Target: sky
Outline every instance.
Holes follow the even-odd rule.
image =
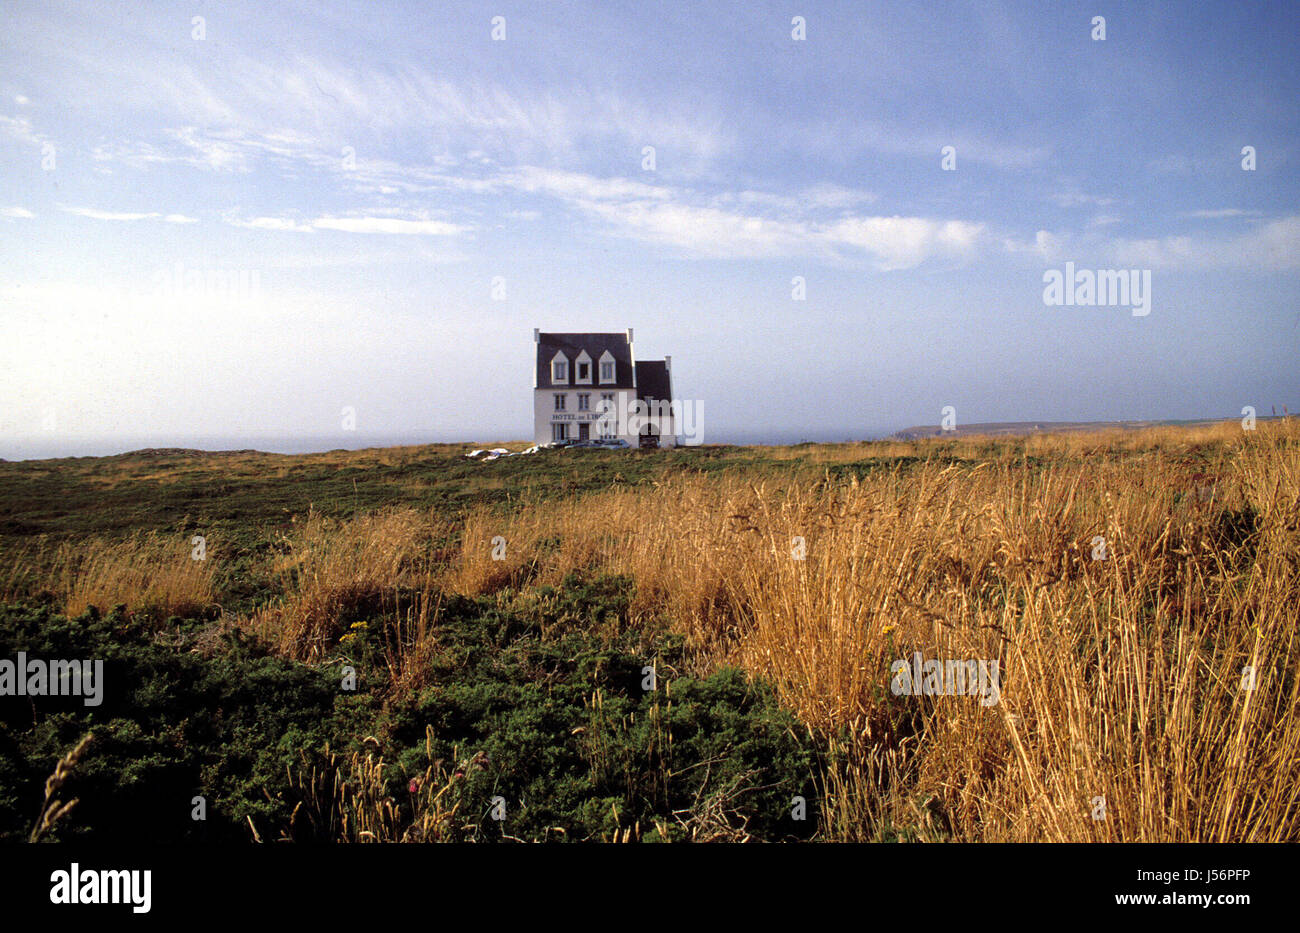
[[[858,439],[939,420],[950,405],[957,422],[1228,418],[1300,405],[1300,3],[684,3],[94,2],[7,0],[0,17],[0,458],[110,453],[146,446],[230,446],[293,450],[532,436],[533,331],[634,331],[637,359],[673,357],[674,394],[699,406],[705,442]],[[1122,272],[1150,285],[1146,303],[1054,303],[1045,296],[1052,276]]]

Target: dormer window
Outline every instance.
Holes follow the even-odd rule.
[[[601,384],[607,384],[616,382],[616,371],[614,358],[609,351],[605,351],[602,355],[599,362],[599,380]]]
[[[591,357],[584,349],[578,356],[575,361],[575,384],[583,384],[590,385],[592,382],[592,371],[593,367]]]
[[[569,380],[569,368],[567,358],[561,353],[557,353],[551,363],[553,384],[567,384]]]

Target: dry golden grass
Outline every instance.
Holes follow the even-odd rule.
[[[628,573],[637,583],[636,611],[667,614],[712,665],[737,664],[775,684],[783,700],[836,749],[825,775],[824,824],[834,838],[890,838],[906,829],[925,837],[991,841],[1274,841],[1300,838],[1300,655],[1293,608],[1300,597],[1300,431],[1290,422],[1245,434],[1237,427],[1041,437],[1007,444],[1054,460],[1041,467],[1010,455],[964,465],[932,460],[908,471],[887,468],[857,479],[816,482],[687,477],[646,490],[615,490],[502,515],[475,513],[446,577],[461,592],[486,593],[514,581],[556,582],[576,566]],[[889,690],[889,663],[920,651],[924,658],[998,660],[1002,700],[986,708],[974,697],[894,697]],[[977,449],[988,440],[920,442],[911,451]],[[489,560],[487,542],[499,535],[507,541],[508,566]],[[1106,559],[1093,559],[1096,537],[1105,538]],[[798,537],[807,553],[795,560]]]
[[[845,840],[908,838],[978,841],[1300,841],[1300,655],[1295,608],[1300,602],[1300,423],[1288,419],[1244,433],[1239,424],[799,447],[763,453],[791,463],[705,473],[675,472],[658,482],[565,498],[517,497],[507,509],[476,507],[458,521],[408,508],[383,509],[346,521],[310,514],[295,521],[264,569],[282,598],[239,622],[274,642],[289,657],[315,663],[337,654],[352,619],[378,619],[393,688],[420,686],[445,594],[527,599],[529,586],[560,583],[575,569],[625,574],[635,582],[631,623],[668,623],[686,636],[701,671],[734,664],[769,682],[821,743],[822,834]],[[4,556],[0,595],[49,587],[69,614],[121,604],[147,616],[188,615],[214,604],[213,568],[222,547],[209,536],[207,561],[194,561],[187,536],[138,535],[121,541],[52,545]],[[424,823],[400,826],[390,801],[379,797],[383,762],[358,757],[329,761],[327,784],[306,772],[300,785],[327,837],[448,838],[471,829],[460,821],[441,763],[417,779]],[[1000,701],[986,707],[975,696],[894,696],[889,665],[916,652],[926,659],[997,661]],[[408,448],[306,457],[318,464],[399,466],[422,454]],[[249,468],[273,462],[265,455],[230,455]]]
[[[57,825],[60,820],[71,812],[79,802],[78,797],[63,801],[60,792],[73,774],[93,739],[93,733],[88,733],[80,739],[78,743],[57,762],[54,772],[45,781],[45,795],[40,814],[29,835],[29,842],[36,843]]]
[[[189,615],[203,610],[214,603],[212,539],[206,539],[206,559],[195,560],[190,537],[147,534],[115,542],[96,540],[76,544],[64,543],[54,555],[56,585],[66,613],[75,617],[92,605],[102,612],[123,603],[134,613],[158,619],[174,615]]]
[[[475,596],[559,583],[577,568],[625,574],[636,582],[632,623],[665,619],[689,638],[702,670],[735,664],[766,680],[822,743],[822,827],[826,838],[857,840],[908,838],[983,841],[1294,841],[1300,838],[1300,657],[1294,606],[1300,601],[1300,426],[1290,420],[1243,433],[1238,425],[801,448],[791,453],[809,465],[793,472],[682,474],[647,487],[617,487],[578,498],[516,501],[506,512],[477,507],[457,526],[409,509],[381,511],[342,523],[311,515],[288,536],[276,565],[285,599],[248,621],[291,657],[317,661],[336,649],[347,617],[378,599],[393,683],[418,685],[444,592]],[[975,696],[896,697],[890,690],[890,664],[918,652],[926,659],[998,661],[1001,699],[988,707]],[[876,468],[835,475],[833,468],[875,460]]]
[[[273,564],[272,573],[279,578],[282,601],[258,613],[247,624],[253,630],[274,642],[283,654],[301,660],[320,660],[335,646],[343,633],[344,617],[369,601],[396,600],[399,589],[418,586],[426,579],[431,545],[437,530],[434,521],[412,509],[392,509],[369,514],[347,522],[329,519],[314,513],[295,523],[295,529],[283,539],[281,553]],[[427,603],[415,621],[427,618]]]

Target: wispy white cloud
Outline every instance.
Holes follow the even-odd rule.
[[[933,258],[962,259],[973,255],[982,245],[985,229],[983,223],[916,216],[877,216],[850,210],[875,200],[871,193],[830,185],[816,186],[789,196],[749,189],[737,194],[700,192],[679,186],[535,166],[520,166],[468,179],[419,168],[410,173],[410,190],[422,187],[451,187],[468,194],[514,194],[545,198],[561,209],[575,211],[600,223],[606,234],[660,245],[700,257],[737,258],[813,257],[839,263],[865,259],[884,271],[909,268]],[[227,216],[227,222],[239,227],[290,232],[337,231],[355,233],[455,236],[471,231],[475,224],[452,217],[431,217],[389,207],[338,216]],[[381,167],[386,178],[397,179],[404,173],[401,166],[390,164]],[[514,215],[538,218],[542,212],[532,208]],[[826,209],[838,213],[826,218]]]
[[[292,232],[302,232],[309,233],[314,232],[314,228],[308,223],[298,221],[291,218],[275,217],[263,217],[243,218],[228,216],[225,221],[232,226],[249,229]]]
[[[1259,211],[1229,208],[1221,209],[1206,209],[1187,212],[1180,216],[1198,219],[1222,219],[1226,218],[1259,216]]]
[[[669,187],[614,177],[599,177],[584,173],[526,166],[503,174],[497,179],[500,184],[528,193],[540,192],[567,199],[578,200],[623,200],[636,199],[665,200],[673,196]]]
[[[1008,238],[1003,241],[1004,248],[1007,253],[1014,255],[1020,254],[1033,256],[1046,261],[1051,261],[1061,256],[1064,250],[1064,239],[1062,235],[1045,230],[1038,230],[1032,241],[1026,241],[1014,238]]]
[[[84,207],[72,207],[60,205],[60,210],[76,215],[99,220],[114,221],[133,221],[158,218],[163,216],[157,212],[116,212]]]
[[[719,206],[738,206],[745,208],[773,209],[787,211],[810,210],[847,210],[876,202],[879,198],[875,193],[822,182],[790,194],[783,194],[751,189],[724,193],[715,199]]]
[[[773,146],[815,152],[824,157],[848,160],[870,153],[911,158],[939,166],[943,150],[949,146],[955,147],[958,166],[968,163],[1009,171],[1021,171],[1044,164],[1052,157],[1053,149],[1048,145],[1020,145],[970,130],[949,133],[923,127],[912,121],[896,122],[866,119],[856,115],[849,118],[789,124],[780,131],[770,130]]]
[[[1247,231],[1235,234],[1182,233],[1158,237],[1136,238],[1106,236],[1098,226],[1092,225],[1080,235],[1039,230],[1032,240],[1007,237],[1002,243],[1007,254],[1051,262],[1069,260],[1115,268],[1143,268],[1184,271],[1230,270],[1265,273],[1300,269],[1300,214],[1259,224]]]
[[[163,214],[159,212],[130,212],[108,211],[86,207],[59,205],[59,209],[67,213],[98,220],[113,221],[133,221],[159,219],[167,223],[180,224],[190,224],[197,223],[199,219],[178,213]]]
[[[47,137],[35,130],[30,118],[24,116],[14,117],[0,114],[0,133],[18,141],[31,145],[41,145],[48,141]]]
[[[331,230],[355,233],[451,236],[464,232],[466,228],[456,224],[433,220],[408,220],[386,217],[321,217],[311,223],[316,230]]]
[[[1204,237],[1184,235],[1142,239],[1118,239],[1109,244],[1108,254],[1117,265],[1123,266],[1185,270],[1238,269],[1260,272],[1286,271],[1300,269],[1300,215],[1293,215],[1261,224],[1254,229],[1237,235]]]
[[[24,208],[23,207],[6,207],[0,208],[0,216],[15,218],[34,218],[35,216],[32,212]]]
[[[359,215],[355,216],[324,216],[305,221],[286,217],[263,217],[243,218],[228,216],[226,221],[234,226],[252,229],[289,232],[312,233],[319,231],[332,231],[363,234],[427,235],[445,237],[458,235],[467,231],[469,227],[441,220],[422,218],[415,219],[389,216]]]
[[[963,221],[900,216],[848,216],[827,222],[797,213],[772,216],[691,203],[687,192],[673,192],[653,198],[607,198],[575,197],[572,205],[605,222],[614,234],[676,248],[698,256],[717,258],[765,258],[815,256],[824,260],[839,261],[865,257],[883,271],[910,268],[935,257],[965,258],[977,251],[984,233],[984,224]]]
[[[910,268],[935,257],[966,259],[973,256],[986,229],[983,224],[957,220],[938,220],[920,217],[877,216],[845,219],[817,231],[818,236],[832,246],[857,247],[873,257],[881,268],[889,270]]]
[[[581,86],[524,90],[470,77],[456,82],[440,73],[415,64],[365,67],[309,56],[271,61],[236,54],[222,69],[218,78],[187,62],[156,67],[133,66],[132,94],[148,96],[150,109],[184,119],[190,129],[169,131],[173,142],[190,150],[184,154],[139,146],[121,148],[110,144],[100,148],[99,157],[147,162],[187,160],[215,171],[243,171],[260,143],[282,133],[330,153],[347,144],[361,151],[376,138],[418,133],[437,151],[478,151],[520,161],[575,157],[612,141],[637,153],[644,144],[671,150],[697,163],[733,149],[734,135],[720,128],[723,122],[695,100],[676,105],[665,99],[643,102],[610,90]]]
[[[193,126],[163,128],[157,140],[126,139],[99,143],[91,149],[91,158],[100,163],[119,163],[138,169],[145,169],[155,165],[183,165],[219,173],[245,173],[251,171],[259,157],[266,157],[284,162],[303,161],[318,165],[339,164],[339,159],[329,159],[319,151],[319,143],[309,138],[285,132],[254,134],[237,129],[203,130]]]
[[[1063,208],[1071,208],[1083,206],[1106,207],[1117,203],[1116,199],[1109,197],[1089,194],[1074,190],[1068,190],[1049,194],[1047,199]]]

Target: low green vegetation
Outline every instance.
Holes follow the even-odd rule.
[[[0,840],[26,840],[41,806],[44,783],[64,753],[88,733],[94,737],[57,796],[77,805],[44,836],[48,839],[127,839],[159,842],[270,839],[325,842],[349,837],[337,809],[376,811],[352,814],[353,823],[388,812],[375,822],[397,839],[428,812],[423,777],[435,761],[447,791],[438,804],[453,810],[436,837],[449,840],[784,839],[808,834],[814,822],[790,820],[792,797],[811,794],[812,751],[793,717],[778,707],[770,691],[733,669],[698,678],[685,674],[681,640],[626,630],[627,579],[570,579],[562,589],[537,591],[530,611],[507,610],[500,598],[451,599],[417,689],[395,691],[386,666],[387,617],[361,613],[332,663],[311,666],[283,660],[235,629],[198,619],[171,618],[161,629],[136,623],[122,610],[67,619],[45,608],[0,608],[0,657],[103,658],[106,699],[94,708],[73,697],[5,698],[0,710]],[[342,764],[349,754],[387,763],[365,799],[335,800],[333,782],[354,778]],[[345,689],[344,666],[355,670],[355,689]],[[206,820],[192,819],[197,797],[202,797]]]

